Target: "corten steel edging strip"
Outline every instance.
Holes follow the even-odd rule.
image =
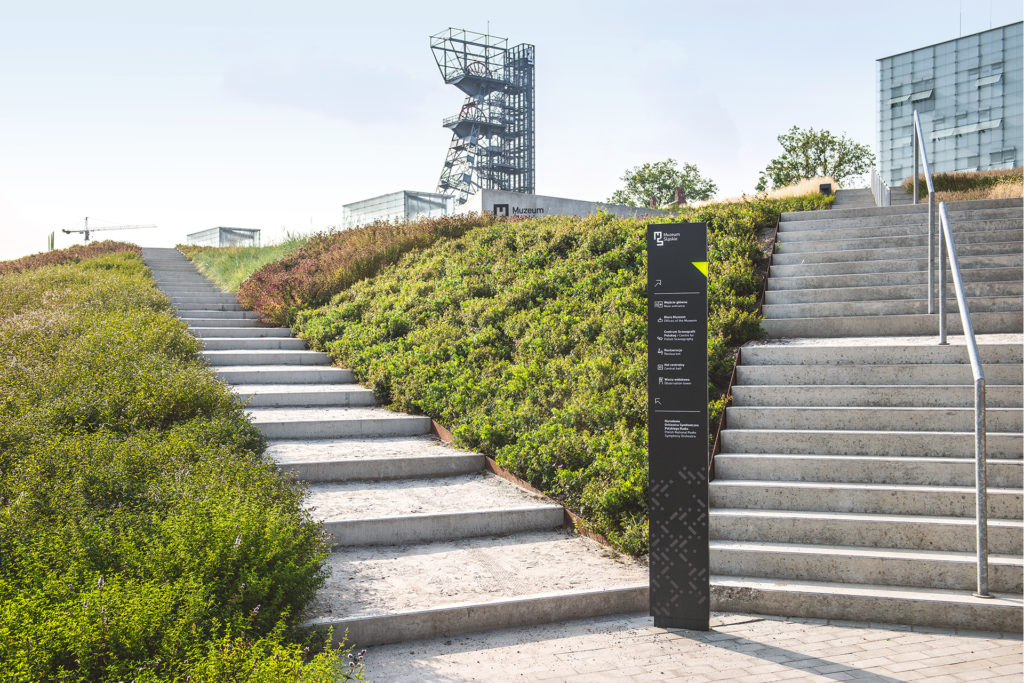
[[[563,511],[563,527],[571,529],[581,535],[596,541],[610,548],[615,547],[604,535],[585,529],[586,522],[582,517],[570,510],[562,503],[552,498],[529,483],[502,467],[492,458],[484,453],[484,469],[516,485],[544,498],[545,500],[561,507]],[[452,432],[432,419],[432,432],[443,442],[454,446],[454,438]]]
[[[757,314],[763,317],[762,312],[764,303],[767,284],[769,278],[777,241],[777,237],[781,221],[781,211],[773,229],[770,249],[767,255],[768,261],[767,268],[761,286],[761,290],[758,302]],[[725,427],[726,410],[728,403],[723,408],[718,422],[713,443],[709,457],[708,481],[714,480],[714,459],[721,449],[721,432]],[[727,387],[723,396],[731,400],[732,392],[737,373],[736,369],[741,360],[741,349],[737,349],[735,353],[733,367]]]

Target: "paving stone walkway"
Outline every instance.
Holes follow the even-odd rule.
[[[1020,635],[958,631],[932,628],[713,613],[711,632],[656,629],[648,615],[627,615],[369,648],[365,658],[368,681],[630,681],[770,681],[783,680],[834,681],[857,680],[888,681],[1024,681],[1024,667]]]

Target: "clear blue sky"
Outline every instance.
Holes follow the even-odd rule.
[[[43,250],[50,230],[91,223],[158,223],[158,230],[105,234],[151,246],[171,246],[193,231],[221,225],[264,229],[265,239],[340,224],[341,204],[398,189],[434,189],[450,136],[439,121],[459,110],[460,94],[442,82],[428,47],[428,36],[450,26],[479,30],[537,45],[537,191],[543,194],[595,200],[607,199],[628,167],[669,157],[694,163],[719,184],[721,197],[752,191],[759,171],[779,150],[775,137],[793,125],[823,127],[875,146],[875,59],[1022,19],[1021,0],[936,0],[930,3],[869,0],[843,4],[796,1],[675,2],[531,1],[510,4],[316,1],[268,2],[54,2],[0,4],[0,223],[0,260]],[[82,239],[58,233],[58,247]]]

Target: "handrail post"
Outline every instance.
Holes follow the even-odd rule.
[[[987,480],[987,460],[985,390],[985,378],[975,379],[975,415],[976,517],[977,583],[976,597],[991,598],[988,587]]]
[[[918,202],[918,175],[919,171],[918,164],[918,145],[917,120],[917,114],[915,109],[914,115],[912,135],[913,169],[913,194],[912,203],[916,205]]]
[[[934,191],[929,191],[928,218],[928,273],[927,278],[928,298],[927,313],[931,314],[935,313],[935,295],[934,291],[935,281],[934,273],[935,269],[935,259],[934,246],[936,234],[935,233],[935,212]],[[940,263],[940,269],[945,264]]]
[[[945,241],[940,234],[939,245],[938,276],[938,294],[939,338],[939,344],[943,345],[947,344],[946,303],[945,288],[945,265],[947,258],[947,253]],[[949,229],[948,224],[939,230]]]

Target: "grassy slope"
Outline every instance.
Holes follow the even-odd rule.
[[[279,475],[261,456],[264,442],[244,416],[243,407],[198,359],[198,343],[174,316],[137,254],[120,253],[0,276],[0,660],[0,680],[140,680],[195,679],[297,680],[302,676],[330,675],[334,668],[329,654],[305,666],[301,646],[285,641],[285,631],[322,581],[326,546],[319,528],[301,508],[302,490]]]
[[[196,264],[200,271],[212,280],[225,291],[237,292],[240,284],[254,272],[264,265],[278,260],[302,246],[309,239],[305,237],[290,237],[281,243],[262,247],[202,247],[190,245],[178,245],[178,248]]]
[[[948,202],[955,201],[1008,198],[1012,198],[1024,196],[1024,168],[973,172],[937,173],[932,177],[936,193],[936,202],[944,201]],[[919,180],[919,196],[927,199],[928,191],[922,175]],[[913,176],[904,180],[903,186],[907,193],[913,193]]]
[[[494,455],[501,464],[583,514],[589,525],[629,552],[641,555],[647,548],[646,359],[646,257],[644,242],[645,220],[617,220],[601,214],[583,219],[559,217],[476,227],[461,238],[444,240],[341,292],[328,305],[298,314],[297,326],[315,347],[327,350],[371,386],[380,399],[404,410],[426,413],[454,430],[458,443]],[[821,206],[829,200],[815,197],[698,208],[682,218],[711,223],[709,352],[712,380],[722,387],[732,366],[727,347],[761,335],[755,303],[760,281],[753,273],[762,254],[757,242],[758,230],[774,223],[780,211]]]

